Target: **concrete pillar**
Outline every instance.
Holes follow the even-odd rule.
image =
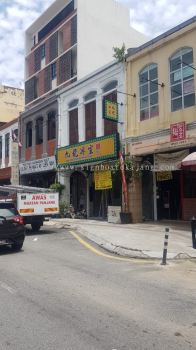
[[[69,117],[68,106],[66,105],[67,106],[63,106],[63,110],[61,107],[61,113],[59,116],[59,129],[58,142],[58,146],[61,147],[69,145]]]
[[[102,91],[100,88],[97,93],[96,100],[96,137],[99,137],[104,135],[104,121],[103,117],[102,98]]]
[[[5,166],[5,134],[3,134],[2,137],[2,168],[6,167]]]
[[[32,160],[34,160],[36,156],[35,152],[36,138],[36,120],[32,120],[32,158],[31,156]]]
[[[128,186],[128,190],[129,208],[130,213],[131,211],[133,223],[137,223],[142,222],[142,187],[141,178],[137,178],[139,179],[133,179],[133,181]]]
[[[86,203],[87,207],[85,208],[87,208],[86,212],[87,214],[87,218],[89,218],[90,214],[90,200],[89,195],[90,181],[88,176],[86,179]]]
[[[60,200],[64,202],[69,205],[70,205],[70,179],[71,173],[68,171],[64,170],[63,172],[63,169],[61,173],[60,171],[58,178],[58,181],[65,186],[64,191],[63,189],[62,194]]]
[[[26,124],[24,120],[25,119],[21,119],[21,125],[20,123],[21,131],[21,137],[20,141],[22,145],[21,150],[21,162],[24,162],[25,161],[25,157],[26,143]]]
[[[48,123],[47,114],[44,114],[43,117],[43,152],[42,157],[47,157],[47,150],[48,134]]]
[[[157,190],[156,177],[156,173],[157,172],[153,171],[153,194],[154,208],[153,207],[154,211],[154,220],[157,221]]]
[[[80,98],[78,108],[78,122],[79,138],[79,142],[85,141],[85,107],[83,98]]]
[[[12,138],[12,132],[10,129],[9,136],[9,159],[8,166],[10,167],[12,164],[12,141],[13,143]]]
[[[126,104],[125,95],[123,94],[117,93],[117,100],[118,104],[119,118],[118,130],[120,137],[121,140],[124,140],[125,138],[125,117],[126,109],[125,102]],[[124,83],[120,81],[118,82],[117,91],[125,91],[124,84]]]

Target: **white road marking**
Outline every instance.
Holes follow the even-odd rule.
[[[37,241],[38,239],[39,238],[34,238],[33,241]]]
[[[15,294],[16,292],[17,291],[5,283],[1,281],[0,282],[0,287],[6,290],[11,294]]]

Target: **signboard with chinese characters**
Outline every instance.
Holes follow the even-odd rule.
[[[176,141],[185,140],[186,138],[186,123],[184,122],[178,122],[180,123],[171,124],[170,127],[170,140],[171,142]]]
[[[110,169],[105,171],[95,171],[94,174],[95,186],[95,190],[100,190],[111,189],[112,187],[112,177]]]
[[[118,120],[118,106],[117,102],[113,102],[106,99],[104,102],[104,118],[107,119],[111,120],[115,122],[119,121]]]
[[[65,166],[76,165],[108,159],[113,159],[117,158],[118,146],[119,142],[118,141],[118,134],[112,134],[112,135],[101,137],[80,143],[75,145],[69,146],[64,147],[57,150],[57,162],[58,166]]]
[[[52,157],[48,157],[36,160],[24,162],[19,164],[20,174],[23,175],[27,174],[43,172],[44,171],[48,171],[56,169],[56,161],[55,156],[50,156]]]
[[[165,181],[172,180],[172,172],[170,171],[167,171],[163,172],[157,172],[156,177],[157,177],[157,181],[160,182]]]

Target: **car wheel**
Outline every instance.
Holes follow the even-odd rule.
[[[12,245],[12,249],[15,251],[20,251],[21,250],[23,246],[23,242],[17,242],[13,244]]]
[[[31,223],[32,230],[35,231],[39,231],[41,226],[41,225],[37,223],[33,223],[32,225]]]

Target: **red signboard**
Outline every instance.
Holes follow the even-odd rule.
[[[186,123],[184,122],[178,122],[180,123],[171,124],[170,127],[170,140],[171,142],[176,141],[185,140],[186,138]]]

